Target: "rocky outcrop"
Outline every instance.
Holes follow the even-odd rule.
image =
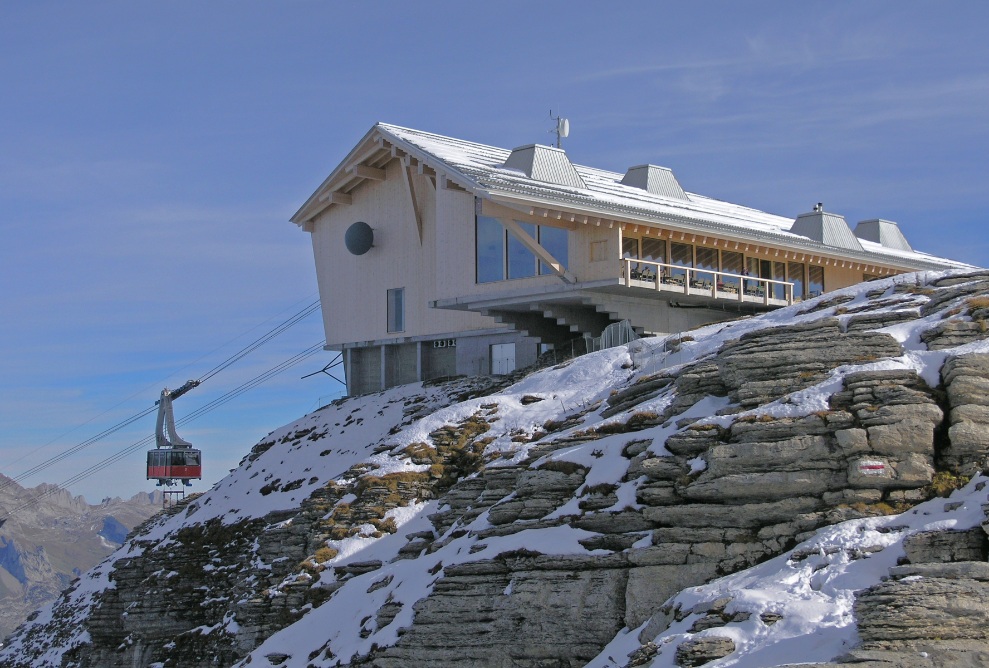
[[[970,476],[977,471],[989,469],[989,354],[973,354],[948,358],[942,369],[943,381],[950,410],[947,442],[941,454],[941,460],[947,469],[957,474]]]

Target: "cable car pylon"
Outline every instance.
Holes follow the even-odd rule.
[[[157,486],[172,486],[178,481],[187,486],[191,486],[191,479],[202,479],[201,451],[192,447],[191,443],[179,437],[176,431],[172,402],[201,383],[197,380],[189,380],[179,388],[171,391],[166,388],[162,390],[159,401],[156,429],[156,448],[147,453],[147,480],[157,479]]]

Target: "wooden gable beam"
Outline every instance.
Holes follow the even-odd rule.
[[[355,176],[383,182],[386,178],[386,172],[384,169],[376,168],[361,164],[357,164],[350,168],[348,171]]]
[[[413,167],[407,163],[403,171],[405,175],[405,181],[411,202],[420,245],[423,243],[423,223],[421,209],[417,195],[415,184],[412,171]]]
[[[329,192],[319,197],[319,201],[329,204],[344,204],[348,205],[352,204],[352,195],[340,192]]]

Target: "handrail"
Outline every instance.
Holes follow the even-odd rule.
[[[713,270],[675,265],[635,258],[622,258],[623,266],[622,278],[626,287],[632,287],[632,281],[653,283],[656,290],[680,292],[684,294],[708,296],[718,299],[732,299],[742,302],[760,302],[767,306],[777,302],[784,302],[788,305],[794,302],[794,283]],[[780,288],[783,296],[774,296]],[[647,271],[642,271],[641,265],[647,265]],[[649,272],[648,267],[653,267],[653,272]]]

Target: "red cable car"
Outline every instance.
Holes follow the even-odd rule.
[[[201,451],[193,448],[161,448],[147,452],[147,479],[158,479],[159,484],[170,485],[171,481],[180,480],[187,484],[191,484],[190,479],[201,479],[202,475],[201,458]]]
[[[199,385],[199,381],[191,380],[174,392],[163,388],[158,404],[158,413],[156,431],[156,448],[147,453],[147,480],[157,479],[157,486],[172,486],[178,481],[187,486],[191,486],[191,480],[202,478],[201,451],[192,447],[192,444],[179,437],[176,432],[172,407],[172,401],[193,388]]]

